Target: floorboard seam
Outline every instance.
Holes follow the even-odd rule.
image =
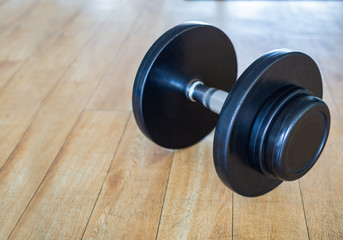
[[[300,180],[298,180],[298,182],[300,193],[301,199],[303,210],[305,221],[307,231],[308,239],[310,240],[310,236],[309,231],[307,220],[305,209],[304,204],[303,196],[301,187]]]
[[[234,239],[234,194],[232,191],[232,231],[231,236],[232,234],[232,240]]]
[[[109,173],[111,169],[111,167],[117,154],[118,150],[120,146],[124,135],[127,129],[128,124],[132,116],[130,113],[126,122],[120,137],[117,145],[114,152],[108,169],[104,178],[104,180],[99,191],[93,206],[88,219],[81,237],[82,240],[84,236],[91,218],[97,203],[102,191]]]
[[[175,149],[173,152],[172,161],[170,165],[167,181],[164,195],[162,204],[161,209],[160,215],[157,228],[156,232],[156,236],[155,238],[156,240],[158,239],[159,229],[160,231],[160,226],[162,218],[163,211],[165,203],[167,193],[170,179],[170,177],[173,165],[175,154]]]

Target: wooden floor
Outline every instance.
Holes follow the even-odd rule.
[[[343,2],[281,2],[277,1],[257,2],[223,1],[141,0],[124,1],[118,0],[0,0],[0,239],[242,239],[343,239]],[[320,67],[324,81],[324,98],[332,112],[332,127],[327,146],[316,166],[299,181],[284,183],[274,191],[258,198],[247,198],[234,194],[221,183],[215,172],[212,157],[213,133],[194,147],[176,151],[162,149],[145,138],[137,127],[131,111],[131,92],[135,73],[144,54],[156,38],[170,27],[187,20],[199,20],[211,23],[223,29],[230,37],[237,51],[240,73],[261,54],[276,48],[293,48],[305,52],[314,58]]]

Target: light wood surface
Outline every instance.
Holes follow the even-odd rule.
[[[67,239],[79,239],[82,235],[93,206],[97,198],[119,141],[126,124],[129,113],[105,112],[84,112],[76,124],[49,170],[35,195],[33,200],[26,209],[17,226],[10,237],[13,239],[23,239],[27,238],[34,239],[42,238],[47,239],[52,237],[56,239],[66,238]],[[43,234],[42,229],[46,229]]]
[[[93,213],[91,217],[84,236],[84,239],[154,239],[157,233],[164,197],[173,155],[172,151],[160,148],[155,145],[139,132],[133,116],[131,116],[121,142],[106,179]],[[125,158],[125,164],[122,163]]]
[[[92,0],[80,1],[0,0],[0,235],[0,239],[233,239],[343,239],[343,30],[343,1],[292,2],[188,1],[156,0],[146,1]],[[258,198],[246,198],[233,193],[221,183],[215,172],[212,157],[213,132],[195,146],[177,151],[164,149],[154,144],[139,131],[131,111],[131,91],[136,71],[142,58],[155,39],[170,27],[187,20],[206,21],[219,27],[229,35],[236,49],[240,74],[258,57],[267,51],[277,48],[293,48],[309,54],[319,65],[324,83],[324,98],[331,110],[332,126],[327,146],[318,162],[310,172],[299,181],[284,183],[272,192]]]
[[[213,134],[211,134],[200,143],[190,149],[186,149],[177,151],[174,156],[165,199],[158,235],[158,239],[229,239],[232,233],[232,192],[227,190],[227,188],[219,181],[213,165],[212,156],[212,142]]]

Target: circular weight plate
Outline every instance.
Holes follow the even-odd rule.
[[[237,62],[234,48],[228,37],[219,29],[205,23],[191,22],[179,25],[171,29],[161,36],[151,47],[144,58],[138,70],[133,89],[132,99],[134,116],[139,127],[146,136],[161,146],[168,148],[183,148],[196,143],[208,134],[216,125],[219,116],[197,103],[189,101],[185,94],[187,86],[193,79],[198,79],[209,86],[229,91],[235,83],[237,74]]]
[[[302,53],[284,49],[269,52],[258,59],[240,76],[225,102],[220,115],[215,133],[214,144],[214,160],[217,173],[225,185],[241,195],[253,197],[261,195],[270,191],[279,185],[282,181],[278,179],[269,178],[253,168],[249,160],[249,142],[250,132],[257,114],[263,104],[268,98],[273,93],[279,89],[288,85],[295,85],[311,91],[316,96],[322,98],[322,85],[321,76],[318,68],[314,61],[308,56]]]

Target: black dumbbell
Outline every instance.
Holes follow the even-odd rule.
[[[237,64],[235,51],[229,38],[219,29],[205,23],[189,22],[174,27],[161,36],[152,46],[145,56],[138,70],[133,89],[133,110],[136,121],[142,132],[153,141],[163,147],[175,149],[187,147],[196,143],[203,138],[216,126],[213,151],[215,167],[220,178],[227,187],[244,196],[258,196],[270,191],[276,187],[283,181],[291,181],[301,177],[310,170],[320,156],[328,137],[330,125],[330,113],[328,107],[322,100],[322,82],[319,70],[315,62],[304,53],[285,49],[271,51],[259,58],[248,67],[236,82]]]

